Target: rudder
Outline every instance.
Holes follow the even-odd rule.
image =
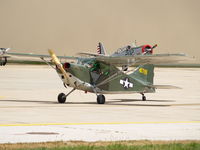
[[[154,65],[150,64],[145,64],[147,65],[142,65],[138,66],[136,70],[131,74],[129,75],[131,76],[145,82],[149,82],[149,83],[153,84],[154,72]]]
[[[104,47],[102,43],[100,42],[99,41],[97,48],[97,53],[99,54],[106,55],[106,52]]]

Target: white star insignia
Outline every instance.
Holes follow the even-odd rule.
[[[129,79],[127,78],[124,80],[120,80],[120,84],[121,84],[125,87],[123,88],[128,88],[126,89],[131,88],[133,87],[133,83],[129,82]]]

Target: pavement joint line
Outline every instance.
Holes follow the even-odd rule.
[[[158,122],[154,121],[156,122],[105,122],[89,123],[41,123],[25,124],[0,124],[0,127],[18,126],[47,126],[62,125],[114,125],[125,124],[123,125],[128,124],[174,124],[189,123],[200,123],[200,121],[173,121],[169,122],[171,121],[167,122]]]

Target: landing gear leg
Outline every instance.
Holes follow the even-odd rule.
[[[71,94],[72,92],[76,90],[76,88],[73,88],[69,93],[65,95],[64,93],[60,93],[58,96],[58,102],[61,103],[65,103],[67,96]]]
[[[146,101],[146,97],[143,92],[142,94],[141,92],[142,98],[143,99],[141,100]]]

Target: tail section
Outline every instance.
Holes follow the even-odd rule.
[[[106,55],[106,52],[104,47],[102,43],[100,42],[99,41],[97,48],[97,53],[99,54]]]
[[[147,65],[142,65],[138,66],[138,68],[131,74],[129,75],[131,76],[137,79],[138,79],[143,82],[148,83],[153,85],[154,71],[154,65],[150,64],[145,64]]]

